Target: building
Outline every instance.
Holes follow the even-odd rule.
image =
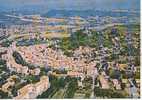
[[[121,86],[118,80],[117,79],[113,79],[112,81],[114,85],[114,86],[116,89],[117,90],[121,90]]]
[[[5,92],[11,92],[9,91],[11,87],[15,85],[15,83],[14,79],[18,78],[17,77],[16,75],[14,75],[10,76],[6,81],[8,81],[4,84],[2,86],[1,90]]]
[[[18,96],[14,97],[14,99],[33,99],[37,97],[39,95],[40,95],[47,90],[50,86],[49,80],[48,76],[43,76],[39,79],[41,80],[35,84],[29,84],[18,90]]]
[[[99,78],[100,78],[100,81],[102,89],[109,89],[109,84],[107,79],[105,79],[105,77],[101,75]]]

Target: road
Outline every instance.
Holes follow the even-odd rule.
[[[116,25],[125,25],[121,23],[113,23],[109,24],[98,26],[92,28],[95,29],[97,31],[101,31],[109,27],[112,27]]]

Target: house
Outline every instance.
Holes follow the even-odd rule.
[[[100,84],[101,82],[102,89],[109,89],[109,87],[108,80],[104,78],[105,77],[101,75],[99,78],[100,78]]]
[[[117,79],[113,79],[112,81],[114,85],[114,86],[117,90],[121,90],[121,86],[118,80]]]

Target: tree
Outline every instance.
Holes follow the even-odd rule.
[[[64,88],[65,86],[65,79],[61,77],[59,80],[59,84],[60,88]]]
[[[7,39],[7,40],[1,43],[2,46],[5,47],[9,47],[12,43],[14,41],[11,41]]]
[[[21,54],[16,51],[14,51],[13,54],[12,54],[17,64],[22,64],[24,67],[26,64],[26,63],[24,59],[22,58]]]
[[[18,91],[15,86],[11,88],[13,89],[11,91],[13,96],[16,97],[17,95],[17,91]]]
[[[23,66],[27,66],[31,69],[34,69],[35,67],[35,66],[25,61],[19,52],[15,51],[14,51],[12,55],[14,58],[17,64],[21,64]]]
[[[78,87],[77,80],[76,78],[71,78],[70,83],[69,82],[68,87],[66,91],[65,98],[73,98],[74,95],[76,90],[77,90],[77,85]]]
[[[125,98],[125,97],[122,93],[114,92],[111,94],[111,98]]]
[[[6,60],[0,59],[0,65],[5,65],[6,64]]]
[[[9,99],[10,97],[9,98],[8,93],[6,93],[0,90],[0,98],[3,99]]]

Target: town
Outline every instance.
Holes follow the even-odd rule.
[[[64,98],[81,98],[79,99],[88,98],[140,98],[140,27],[139,23],[131,23],[124,17],[117,18],[109,17],[90,17],[86,19],[78,16],[67,18],[48,18],[42,17],[38,15],[20,16],[8,15],[6,16],[19,18],[20,20],[32,22],[30,24],[20,25],[12,25],[8,26],[2,24],[0,30],[0,98],[26,99],[45,98],[63,99]]]

